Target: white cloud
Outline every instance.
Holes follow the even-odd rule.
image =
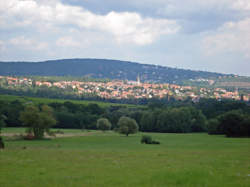
[[[55,27],[59,26],[66,27],[78,27],[83,30],[94,30],[100,32],[105,32],[110,34],[119,42],[131,42],[140,45],[150,44],[162,35],[172,34],[178,32],[179,28],[178,24],[173,20],[162,19],[144,18],[137,13],[129,12],[124,12],[120,13],[112,11],[105,15],[101,15],[95,14],[81,7],[67,5],[57,1],[39,1],[29,0],[23,1],[19,0],[9,0],[7,1],[2,1],[0,4],[2,14],[0,15],[1,25],[7,27],[28,27],[33,26],[37,28],[42,27]]]
[[[9,44],[10,44],[19,48],[21,48],[31,50],[43,50],[47,49],[48,45],[46,42],[41,42],[34,39],[30,39],[23,36],[18,36],[20,37],[16,37],[9,40]]]
[[[1,52],[5,51],[6,47],[5,49],[5,42],[0,40],[0,52]]]
[[[56,45],[60,47],[77,47],[81,46],[81,43],[77,41],[76,41],[71,37],[63,37],[59,38],[56,42]]]
[[[250,10],[250,0],[235,0],[233,4],[233,8],[241,10]]]
[[[210,55],[223,52],[233,52],[231,53],[238,52],[239,52],[245,55],[243,56],[250,58],[250,18],[245,19],[238,22],[229,22],[225,24],[220,28],[219,28],[217,32],[213,34],[207,35],[204,39],[202,44],[204,45],[207,54],[211,54]]]
[[[166,0],[166,1],[161,3],[161,4],[156,7],[158,14],[163,15],[165,15],[173,17],[181,17],[185,19],[189,19],[188,15],[196,14],[201,15],[207,12],[212,12],[216,14],[220,14],[227,15],[231,17],[235,15],[232,15],[231,15],[233,10],[236,15],[234,16],[236,16],[244,12],[245,13],[247,12],[249,16],[250,4],[250,0]],[[193,16],[192,19],[194,19]]]

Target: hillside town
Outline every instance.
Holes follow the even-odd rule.
[[[223,88],[204,88],[188,86],[184,86],[173,84],[163,84],[141,83],[139,75],[136,81],[120,80],[115,80],[104,82],[97,82],[65,81],[35,81],[30,78],[20,77],[0,76],[0,87],[4,86],[8,88],[31,87],[37,87],[58,88],[64,90],[72,90],[76,94],[80,95],[89,94],[95,95],[107,99],[135,99],[148,98],[146,99],[155,98],[165,98],[171,96],[173,96],[178,99],[182,100],[188,97],[192,99],[194,102],[198,102],[200,98],[215,98],[219,100],[224,98],[228,99],[248,101],[250,100],[250,94],[246,95],[239,94],[238,90],[236,89],[233,91],[229,91]]]

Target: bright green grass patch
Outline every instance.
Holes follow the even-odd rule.
[[[78,137],[58,138],[50,140],[30,141],[5,141],[7,149],[0,151],[0,187],[11,186],[25,187],[64,186],[131,186],[135,187],[140,186],[208,186],[214,187],[231,186],[250,186],[250,138],[226,138],[223,136],[210,136],[206,134],[171,134],[141,133],[127,137],[110,132],[91,131],[93,132],[84,132],[85,136]],[[150,145],[140,144],[140,139],[143,134],[149,134],[156,140],[160,141],[161,145]]]
[[[121,106],[119,105],[126,106],[134,106],[136,105],[125,104],[109,103],[97,101],[93,101],[79,100],[70,100],[58,99],[40,98],[23,96],[5,95],[0,95],[0,100],[12,101],[16,100],[20,100],[22,102],[29,102],[31,101],[36,104],[42,103],[44,104],[48,104],[54,102],[62,103],[68,101],[69,101],[76,104],[82,104],[86,105],[91,104],[97,104],[101,106],[102,107],[108,107],[112,105],[115,106]]]

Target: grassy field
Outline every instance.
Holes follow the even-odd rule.
[[[192,187],[199,186],[224,187],[222,186],[231,187],[250,186],[250,138],[226,138],[223,136],[212,136],[205,134],[173,134],[141,133],[127,137],[111,132],[104,133],[97,131],[64,130],[65,134],[82,134],[82,136],[62,137],[49,140],[32,141],[14,140],[8,140],[10,137],[5,137],[6,150],[0,150],[0,186],[3,187],[7,186],[30,187],[34,186],[39,187],[49,186],[53,187],[70,186],[110,186],[119,187],[126,186],[135,187],[146,186],[150,187],[155,186],[188,186]],[[148,145],[140,144],[140,139],[143,134],[149,134],[155,139],[160,141],[161,145]],[[8,128],[10,129],[4,129],[3,133],[13,133],[24,132],[24,129]]]
[[[44,104],[48,104],[54,102],[62,103],[68,101],[73,102],[71,103],[81,104],[85,104],[85,105],[93,103],[96,104],[100,105],[102,107],[108,107],[112,105],[115,106],[131,106],[131,107],[135,105],[125,104],[109,103],[97,101],[93,101],[79,100],[71,100],[57,99],[41,98],[31,97],[23,96],[5,95],[0,95],[0,100],[12,101],[16,100],[20,100],[22,102],[32,102],[36,104],[42,103]]]

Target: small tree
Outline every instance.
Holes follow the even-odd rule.
[[[43,138],[45,132],[49,133],[49,128],[56,124],[56,121],[53,116],[53,112],[52,108],[46,105],[41,106],[41,108],[31,105],[28,105],[22,113],[21,111],[20,120],[24,125],[28,127],[28,131],[34,134],[35,138],[40,139],[38,138]]]
[[[97,127],[98,129],[104,131],[112,129],[111,128],[111,124],[108,119],[104,118],[101,118],[97,120]]]
[[[117,131],[122,134],[126,134],[127,137],[129,134],[133,134],[138,132],[138,126],[135,120],[131,118],[127,117],[124,117],[124,116],[120,118],[118,122],[118,127]]]

